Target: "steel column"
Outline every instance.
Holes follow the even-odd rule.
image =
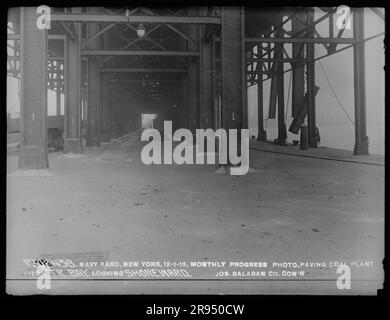
[[[257,90],[258,98],[257,96],[258,112],[258,133],[257,140],[261,141],[265,141],[267,140],[267,136],[266,132],[264,128],[264,121],[263,100],[263,80],[262,63],[259,59],[258,62],[257,69],[258,77],[257,86]],[[257,53],[260,58],[263,54],[263,50],[262,43],[258,43],[257,48]]]
[[[243,118],[244,98],[244,91],[246,91],[245,79],[245,57],[243,53],[244,49],[244,37],[243,32],[244,22],[240,7],[222,7],[221,30],[221,50],[222,94],[222,124],[224,129],[242,129],[246,124]]]
[[[305,69],[304,64],[296,60],[304,61],[304,43],[292,43],[292,55],[293,59],[292,66],[293,70],[292,71],[292,117],[297,117],[299,109],[302,107],[305,102],[305,88],[304,84],[305,76]],[[295,34],[301,30],[305,29],[305,25],[300,21],[305,21],[306,17],[305,13],[297,12],[292,18],[292,33]],[[300,36],[305,36],[302,32]],[[298,68],[297,65],[302,65]]]
[[[20,139],[19,160],[18,165],[19,169],[43,169],[49,167],[47,149],[47,49],[48,45],[47,36],[47,30],[41,30],[36,27],[37,15],[35,7],[21,7],[20,27],[21,61],[21,92],[20,109]]]
[[[100,76],[101,87],[100,94],[100,98],[101,102],[100,107],[100,112],[101,116],[100,121],[100,126],[101,130],[100,135],[101,142],[106,142],[110,141],[111,136],[110,131],[111,131],[110,108],[111,108],[110,97],[111,92],[110,87],[111,86],[110,81],[111,76],[110,73],[101,73]]]
[[[99,111],[98,102],[99,88],[99,72],[98,57],[88,57],[87,64],[87,131],[86,146],[90,147],[95,146],[100,146],[100,142],[99,123]],[[89,23],[86,25],[87,37],[95,35],[99,31],[99,27],[97,23]],[[99,39],[95,38],[88,42],[88,48],[93,49],[97,48],[99,43]],[[92,12],[96,11],[96,8],[87,8],[88,12]]]
[[[56,93],[56,115],[59,116],[61,115],[61,89],[60,85],[57,80]]]
[[[368,147],[368,139],[366,129],[366,99],[365,76],[365,53],[364,30],[364,8],[355,8],[353,12],[353,31],[355,42],[353,46],[354,79],[354,93],[355,115],[355,138],[354,155],[365,155],[369,154]]]
[[[73,40],[68,37],[66,43],[65,66],[66,71],[65,76],[66,85],[65,96],[65,119],[64,134],[65,138],[64,145],[64,153],[82,153],[83,151],[82,145],[81,124],[81,25],[76,22],[75,28],[77,39]],[[74,11],[81,11],[81,8],[73,8]]]
[[[277,91],[278,113],[278,136],[277,140],[279,145],[286,145],[287,133],[285,121],[285,116],[284,93],[284,63],[281,61],[276,62],[277,66]],[[275,43],[276,48],[275,53],[278,59],[283,59],[283,43]],[[283,31],[279,28],[276,32],[276,36],[283,37]],[[282,17],[281,20],[282,23]]]
[[[117,89],[115,85],[113,85],[112,87],[111,85],[110,104],[111,105],[110,112],[110,128],[111,126],[110,134],[111,138],[118,138],[120,135],[120,129],[121,125],[120,120],[120,109],[121,105],[120,100],[120,94]]]
[[[200,102],[199,95],[199,59],[192,57],[194,58],[189,58],[188,67],[188,80],[187,84],[188,92],[188,119],[189,129],[195,133],[195,131],[199,126],[199,106]],[[188,25],[188,36],[199,41],[198,26],[194,25]],[[197,48],[191,41],[188,45],[188,49],[193,50]],[[197,14],[198,8],[190,8],[189,13],[193,14]]]
[[[310,148],[317,148],[316,127],[316,122],[315,89],[315,62],[314,60],[315,56],[314,47],[314,43],[306,43],[307,53],[307,82],[308,108],[307,112],[308,132],[308,140]],[[314,28],[313,24],[314,20],[314,9],[308,9],[307,14],[307,26],[308,37],[314,37]]]
[[[201,39],[200,40],[200,80],[200,128],[213,128],[213,87],[212,89],[213,83],[212,84],[213,75],[213,60],[212,53],[213,55],[212,45],[211,41],[206,42]]]

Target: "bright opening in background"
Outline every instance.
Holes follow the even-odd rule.
[[[154,128],[153,127],[153,120],[157,118],[157,114],[142,114],[142,129]]]

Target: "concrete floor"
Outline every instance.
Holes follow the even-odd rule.
[[[25,267],[21,259],[34,259],[48,254],[87,261],[209,261],[326,262],[374,261],[371,267],[351,267],[352,285],[351,290],[338,290],[336,286],[336,269],[331,267],[304,269],[307,273],[303,279],[283,278],[254,281],[238,278],[233,281],[214,281],[217,269],[188,268],[193,277],[190,281],[52,281],[52,293],[259,293],[374,294],[382,285],[383,273],[381,264],[384,254],[384,166],[326,160],[251,150],[251,162],[256,171],[243,176],[231,176],[227,174],[215,174],[216,165],[159,165],[145,166],[140,159],[140,146],[131,147],[123,141],[106,144],[100,148],[87,148],[83,158],[69,158],[58,152],[49,154],[51,177],[33,177],[7,176],[7,280],[8,292],[16,294],[41,293],[36,287],[35,281],[22,281]],[[7,170],[10,174],[17,169],[17,154],[8,153]],[[192,281],[201,278],[209,281]]]

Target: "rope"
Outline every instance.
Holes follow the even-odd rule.
[[[318,61],[321,69],[328,84],[334,96],[340,107],[348,118],[353,125],[355,125],[354,121],[351,118],[346,111],[338,97],[334,89],[331,84],[325,71],[322,65],[321,61]],[[315,49],[315,54],[317,57],[317,53]]]

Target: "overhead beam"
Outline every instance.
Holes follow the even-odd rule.
[[[121,50],[124,50],[135,44],[135,43],[139,41],[144,37],[138,37],[138,38],[128,43],[123,47],[122,46]],[[155,26],[147,31],[144,36],[147,36],[157,29],[163,25],[159,24]],[[111,57],[113,56],[109,57],[104,60],[103,59],[102,65],[103,65],[114,57]]]
[[[195,24],[220,24],[221,22],[220,17],[214,16],[181,16],[141,15],[125,16],[127,15],[100,14],[80,13],[52,13],[51,16],[52,21],[56,21],[65,22],[69,21],[72,22],[104,22],[127,23],[172,23]]]
[[[60,24],[65,33],[73,40],[75,40],[77,38],[76,34],[72,31],[71,27],[67,26],[66,23],[62,22]]]
[[[314,61],[317,61],[328,57],[338,53],[349,49],[353,47],[353,45],[352,44],[344,47],[333,52],[327,53],[321,56],[315,58]],[[386,33],[382,32],[380,33],[379,33],[364,39],[364,43],[365,42],[375,39],[384,35]],[[291,68],[284,70],[284,73],[289,72],[292,70],[294,70],[295,67],[291,67]],[[268,78],[263,79],[263,81],[266,81],[270,79],[270,77],[266,77]],[[271,74],[271,72],[267,71],[269,72],[263,72],[266,74]],[[252,73],[251,71],[247,71],[247,73]]]
[[[116,23],[113,23],[109,25],[97,32],[89,38],[82,43],[83,46],[86,46],[86,44],[100,36],[102,34],[110,29],[116,25]]]
[[[143,73],[141,72],[148,73],[154,72],[163,73],[186,73],[188,69],[175,69],[159,68],[161,69],[155,68],[105,68],[100,70],[101,73],[113,72],[120,73]]]
[[[303,63],[307,61],[307,59],[301,58],[262,58],[246,58],[246,62],[258,62],[256,61],[265,62],[279,62],[292,63],[301,62]]]
[[[192,42],[197,45],[199,45],[199,43],[178,30],[178,29],[168,24],[165,24],[165,26],[179,35],[186,40]]]
[[[52,34],[48,34],[50,35],[47,35],[48,40],[65,40],[66,36],[64,35]],[[7,40],[20,40],[20,34],[7,34]]]
[[[275,43],[324,43],[347,44],[352,44],[356,41],[352,38],[328,38],[324,37],[318,38],[293,38],[271,37],[267,38],[255,37],[249,37],[245,38],[246,43],[247,42],[252,42]]]
[[[150,37],[146,35],[143,38],[153,43],[154,45],[163,50],[167,50],[168,49],[161,44],[155,41]],[[133,26],[130,24],[128,24],[124,25],[135,32],[137,32],[137,29]],[[176,57],[174,58],[182,64],[185,64],[185,60],[184,62],[181,58]],[[133,39],[129,39],[125,41],[131,42],[132,40]],[[123,37],[121,34],[119,35],[122,37]],[[138,47],[138,49],[142,49],[140,48]],[[151,49],[150,47],[149,49]]]
[[[159,50],[155,51],[149,50],[111,50],[99,49],[97,50],[82,50],[81,54],[85,56],[142,56],[198,56],[200,52],[194,51],[165,51]]]

